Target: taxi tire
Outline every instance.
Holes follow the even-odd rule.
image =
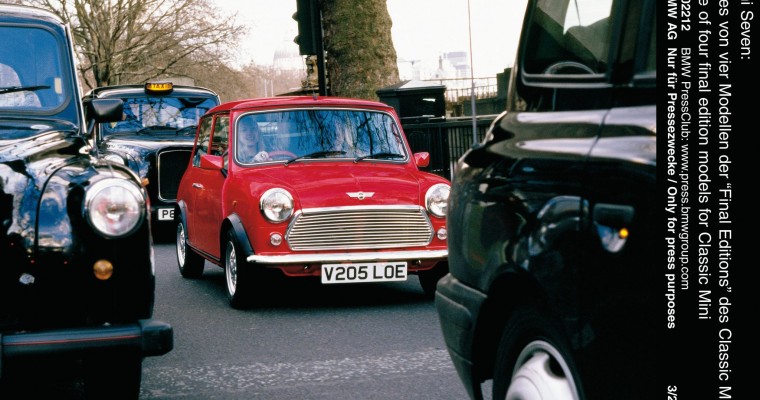
[[[183,277],[189,279],[198,279],[203,275],[205,259],[194,251],[191,248],[188,244],[187,235],[187,231],[184,222],[180,222],[177,224],[176,235],[176,253],[179,270]]]
[[[227,290],[228,299],[231,307],[237,309],[247,308],[252,305],[254,277],[250,266],[245,259],[245,254],[242,252],[236,236],[233,231],[228,231],[226,237],[224,247],[224,252],[225,286]]]
[[[581,400],[577,370],[564,345],[556,331],[541,315],[537,310],[531,307],[517,307],[512,314],[503,332],[497,349],[493,379],[493,399],[506,400],[531,400],[552,398],[574,400]]]
[[[435,296],[436,287],[439,280],[445,276],[449,272],[448,263],[446,262],[440,262],[433,268],[429,270],[419,272],[418,275],[420,285],[426,297],[431,298]]]

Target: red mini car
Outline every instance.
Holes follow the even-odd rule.
[[[418,275],[423,291],[432,296],[438,279],[448,272],[446,215],[450,184],[446,179],[417,169],[429,163],[429,153],[411,153],[394,108],[378,102],[332,97],[277,97],[229,102],[213,108],[200,121],[192,156],[178,189],[176,246],[179,270],[184,278],[200,278],[206,260],[225,269],[227,291],[231,307],[251,306],[264,291],[273,271],[279,270],[288,277],[321,277],[322,284],[404,281],[412,274]]]

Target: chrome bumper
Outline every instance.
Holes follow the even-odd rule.
[[[254,254],[245,259],[250,263],[277,265],[294,264],[324,263],[333,262],[375,262],[391,260],[423,260],[446,259],[448,255],[448,250],[420,250],[416,251],[365,252],[325,253],[276,255],[272,256]]]

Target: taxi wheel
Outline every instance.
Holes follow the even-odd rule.
[[[236,237],[232,231],[227,232],[227,239],[224,246],[225,250],[224,257],[225,279],[229,303],[234,308],[244,308],[250,306],[253,288],[251,265],[247,265],[244,254],[241,250]]]
[[[517,308],[504,329],[497,353],[493,384],[493,399],[514,400],[565,399],[572,400],[580,399],[575,367],[549,323],[543,319],[537,311],[529,308]]]
[[[442,277],[446,275],[449,271],[447,262],[440,262],[432,269],[424,271],[420,271],[418,274],[419,282],[427,298],[433,298],[435,294],[437,283]]]
[[[179,270],[182,276],[189,279],[196,279],[201,277],[203,273],[205,260],[190,248],[187,241],[187,232],[183,222],[179,222],[177,226],[176,237],[176,253]]]

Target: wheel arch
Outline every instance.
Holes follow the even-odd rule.
[[[220,230],[220,249],[223,249],[226,241],[226,235],[228,231],[232,231],[241,249],[244,253],[245,257],[254,254],[253,248],[248,237],[247,233],[241,220],[237,214],[233,213],[228,216],[222,223]]]
[[[489,294],[479,314],[473,341],[475,345],[473,356],[476,378],[480,382],[493,378],[496,355],[502,333],[514,310],[520,305],[530,305],[542,310],[547,310],[548,299],[544,291],[531,275],[512,269],[495,279],[489,289]]]

